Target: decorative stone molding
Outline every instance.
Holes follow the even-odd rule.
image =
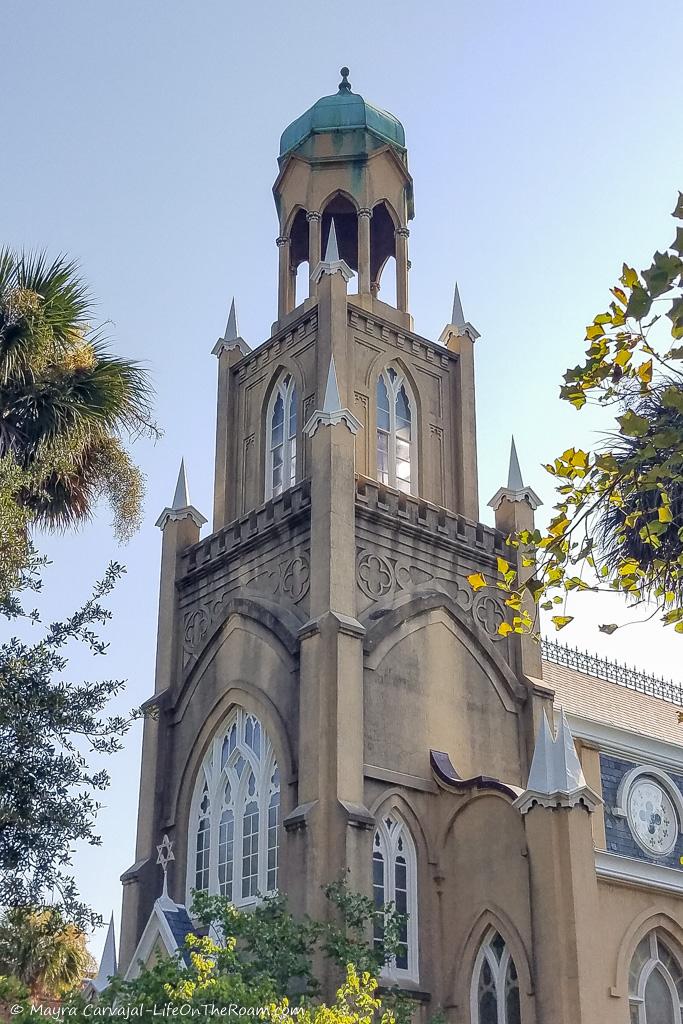
[[[317,211],[309,211],[306,215],[307,222],[317,222],[321,221],[322,217],[321,213]]]
[[[450,593],[462,610],[471,614],[476,625],[494,642],[503,639],[497,629],[506,617],[503,601],[492,594],[479,594],[475,597],[464,579],[439,577],[425,569],[403,558],[394,558],[374,550],[360,549],[357,556],[356,569],[356,581],[361,592],[373,602],[381,601],[394,592],[410,592],[434,581],[442,588]]]
[[[282,247],[289,243],[290,239],[288,236],[280,236],[276,238],[276,244],[278,247]]]
[[[276,567],[257,572],[244,584],[226,588],[217,595],[205,600],[185,613],[183,624],[183,664],[187,664],[190,658],[198,655],[214,631],[216,624],[223,620],[227,603],[240,590],[255,590],[271,598],[278,597],[282,600],[288,600],[296,606],[308,593],[310,585],[310,564],[307,555],[297,555],[292,557],[282,559]]]
[[[367,208],[363,208],[358,210],[358,218],[365,218],[369,219],[372,218],[373,213],[371,209]]]
[[[399,227],[395,229],[395,234],[396,236],[408,238],[410,234],[410,230],[406,227]]]

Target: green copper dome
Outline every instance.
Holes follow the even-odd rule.
[[[315,133],[367,130],[386,142],[400,148],[405,149],[405,134],[403,126],[396,117],[364,100],[362,96],[352,93],[347,77],[349,73],[348,68],[341,68],[342,81],[336,94],[321,98],[308,110],[285,129],[280,139],[280,158],[297,147],[307,138]]]

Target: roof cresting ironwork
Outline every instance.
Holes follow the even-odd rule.
[[[547,638],[541,638],[542,658],[551,663],[571,668],[590,676],[612,682],[638,692],[656,697],[683,708],[683,685],[672,680],[646,673],[622,663],[577,649]]]

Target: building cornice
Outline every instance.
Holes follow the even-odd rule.
[[[599,879],[652,890],[671,892],[683,895],[683,871],[673,867],[642,861],[603,851],[596,851],[595,856],[596,873]]]
[[[670,742],[634,733],[622,728],[595,721],[568,711],[565,711],[575,738],[595,745],[601,752],[656,764],[657,766],[680,771],[683,767],[683,746]]]

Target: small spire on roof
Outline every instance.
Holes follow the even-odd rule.
[[[340,260],[335,224],[333,216],[331,220],[327,243],[325,254],[325,262],[328,263],[338,262]]]
[[[340,257],[335,223],[332,217],[330,225],[324,257],[311,273],[311,278],[314,283],[318,283],[324,275],[333,275],[340,272],[347,283],[353,276],[354,272],[344,259]]]
[[[163,510],[155,525],[163,530],[169,521],[175,521],[191,517],[199,528],[207,522],[206,518],[191,504],[184,460],[182,458],[172,505]]]
[[[112,912],[103,950],[97,975],[91,982],[94,989],[99,993],[105,990],[109,985],[109,981],[116,973],[117,969],[116,946],[114,922],[114,917]]]
[[[333,354],[330,359],[323,408],[322,412],[328,415],[341,411],[341,402]]]
[[[250,347],[240,335],[236,311],[235,298],[233,297],[231,303],[228,320],[223,337],[219,338],[211,352],[218,357],[225,351],[237,350],[243,357],[251,351]]]
[[[542,502],[534,490],[523,483],[514,437],[512,437],[509,464],[507,486],[499,488],[488,504],[495,510],[499,508],[503,499],[513,502],[527,501],[533,511],[541,506]]]
[[[172,509],[177,510],[187,508],[190,504],[189,491],[184,461],[182,457],[174,496],[172,505]]]
[[[344,422],[348,429],[355,435],[362,424],[348,408],[342,408],[333,354],[331,356],[328,371],[324,400],[322,409],[315,410],[304,427],[304,433],[312,438],[319,426],[331,426]]]
[[[526,790],[515,803],[522,814],[526,813],[536,804],[546,807],[572,807],[582,803],[588,810],[593,810],[601,800],[587,785],[566,715],[562,710],[558,727],[554,737],[544,709],[536,741]]]
[[[458,327],[464,327],[466,323],[464,315],[457,282],[456,282],[454,291],[451,324]]]
[[[509,466],[508,481],[507,485],[508,489],[515,491],[522,490],[524,487],[514,437],[513,435],[511,441],[511,445]]]
[[[224,340],[229,341],[235,340],[239,337],[239,333],[235,305],[235,300],[233,296],[231,303],[229,316],[224,336]]]
[[[340,74],[342,75],[342,79],[339,85],[338,90],[339,93],[351,92],[351,85],[349,81],[348,82],[349,68],[347,67],[342,67],[340,70]]]

